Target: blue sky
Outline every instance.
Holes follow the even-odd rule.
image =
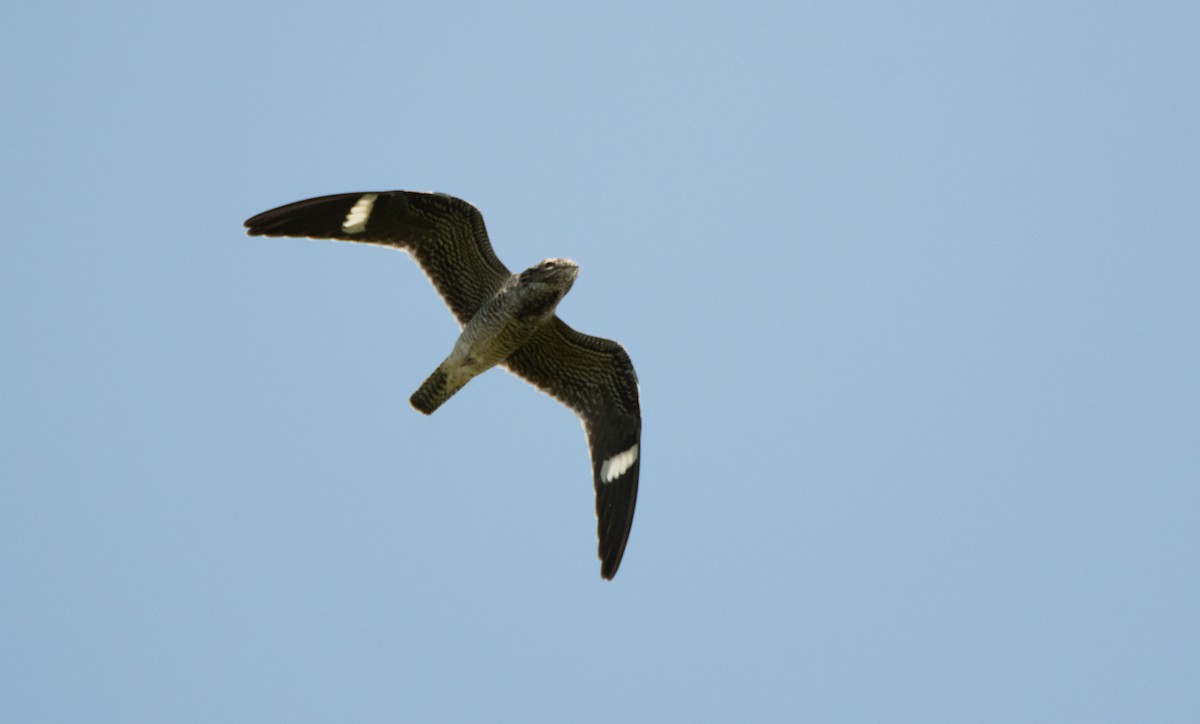
[[[1200,7],[1193,3],[590,3],[16,3],[0,11],[0,180],[7,228],[0,292],[0,720],[29,722],[512,721],[1182,722],[1200,719],[1200,283]],[[629,549],[615,582],[599,579],[586,444],[572,413],[501,370],[483,375],[429,419],[410,409],[406,399],[452,347],[458,327],[414,263],[393,250],[324,241],[246,238],[240,222],[261,210],[313,195],[394,188],[438,190],[466,198],[482,209],[498,254],[513,269],[553,255],[577,259],[583,272],[558,311],[574,327],[624,343],[642,380],[642,487]]]

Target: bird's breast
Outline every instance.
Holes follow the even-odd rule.
[[[501,362],[520,347],[543,324],[553,316],[554,303],[548,304],[537,295],[523,295],[510,292],[501,292],[484,304],[469,321],[461,333],[452,356],[458,364],[481,371]]]

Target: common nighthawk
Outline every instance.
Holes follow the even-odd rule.
[[[413,407],[429,415],[474,377],[499,364],[570,407],[582,420],[591,453],[602,577],[611,580],[620,565],[632,524],[639,477],[641,420],[637,379],[630,359],[620,343],[577,332],[556,316],[555,309],[578,275],[578,265],[567,259],[547,259],[518,274],[511,273],[493,252],[481,213],[470,203],[444,194],[394,191],[338,194],[300,201],[258,214],[245,222],[249,235],[340,239],[395,247],[410,253],[433,283],[463,328],[452,352],[409,399]]]

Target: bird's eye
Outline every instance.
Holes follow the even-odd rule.
[[[556,263],[552,261],[548,261],[543,264],[545,269],[551,269],[555,268],[556,264]]]

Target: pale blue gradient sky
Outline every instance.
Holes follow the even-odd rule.
[[[0,10],[0,179],[6,228],[0,282],[0,720],[17,722],[530,721],[1194,722],[1200,719],[1200,8],[1194,3],[676,3],[23,3]],[[395,251],[332,242],[244,237],[240,222],[258,211],[317,194],[391,188],[442,190],[481,207],[500,258],[517,269],[549,255],[576,258],[583,273],[559,311],[575,327],[622,341],[638,367],[645,420],[641,496],[625,563],[614,583],[599,580],[585,438],[571,413],[502,371],[481,376],[431,419],[412,411],[406,399],[451,347],[458,328],[414,263]]]

